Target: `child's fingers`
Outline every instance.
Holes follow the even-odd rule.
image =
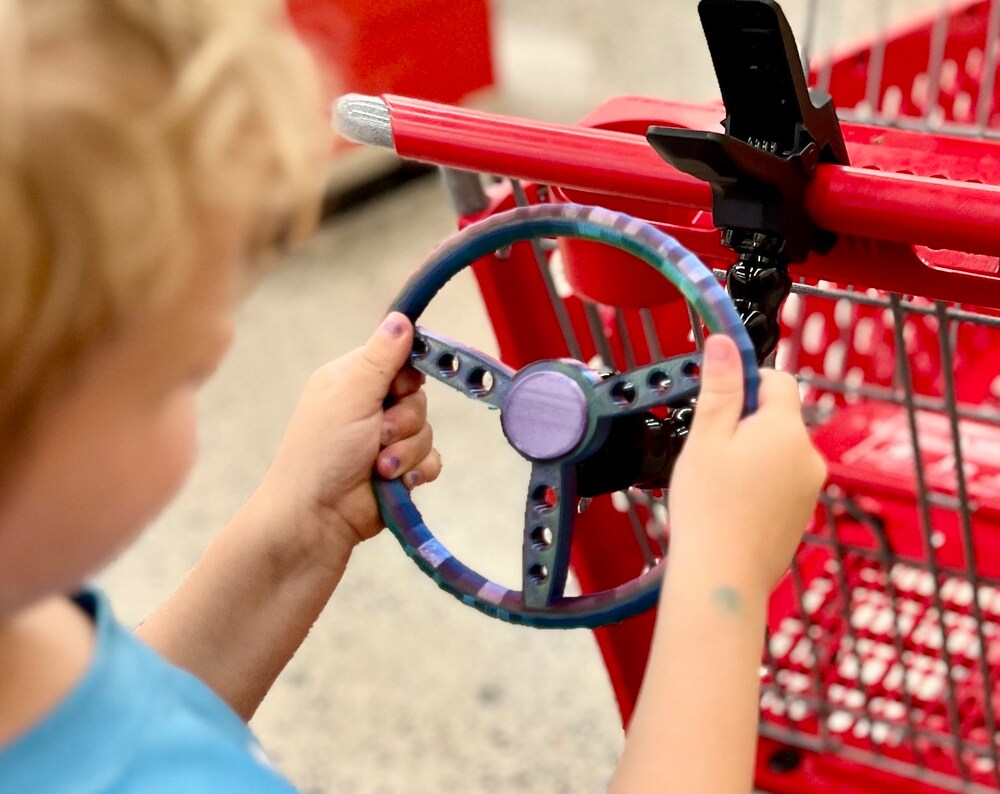
[[[414,393],[404,397],[385,411],[383,421],[380,442],[381,446],[387,446],[397,441],[416,435],[427,422],[427,400],[425,391],[419,390]]]
[[[414,435],[392,444],[381,451],[376,461],[376,469],[379,475],[387,479],[392,479],[412,469],[429,454],[433,446],[433,432],[431,426],[425,423],[423,427]]]
[[[398,312],[392,312],[383,321],[366,343],[349,360],[355,369],[355,386],[354,393],[364,405],[370,400],[381,402],[388,393],[392,384],[400,370],[407,363],[412,348],[413,326],[406,316]]]
[[[715,435],[732,436],[742,414],[744,395],[742,363],[735,343],[726,335],[716,334],[706,339],[703,354],[700,391],[691,435]]]
[[[418,391],[424,384],[427,376],[411,367],[404,367],[395,377],[390,387],[390,394],[397,400],[408,396]]]
[[[431,452],[415,467],[403,475],[403,481],[407,488],[412,489],[420,485],[431,482],[437,479],[441,471],[442,463],[440,454],[437,450],[432,448]]]
[[[791,374],[770,369],[761,369],[760,406],[765,412],[777,411],[797,414],[801,412],[801,398],[796,380]]]

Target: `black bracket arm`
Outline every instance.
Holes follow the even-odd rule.
[[[819,163],[849,163],[846,147],[831,97],[809,89],[792,30],[775,0],[701,0],[698,7],[726,110],[724,134],[654,126],[647,131],[647,141],[673,166],[712,184],[714,221],[723,232],[723,243],[737,252],[739,259],[730,270],[729,291],[740,310],[762,361],[770,355],[778,341],[777,312],[791,285],[786,264],[805,260],[812,251],[825,252],[836,242],[833,234],[818,227],[804,209],[805,190]]]
[[[805,188],[819,162],[848,163],[847,149],[830,96],[809,90],[792,31],[781,9],[774,0],[701,0],[698,8],[727,113],[724,123],[725,134],[652,126],[646,136],[657,152],[676,167],[713,185],[713,218],[720,228],[751,233],[765,233],[782,238],[781,252],[788,262],[804,261],[811,250],[827,251],[833,242],[833,235],[817,228],[805,211],[803,203]]]

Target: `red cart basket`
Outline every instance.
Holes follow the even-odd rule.
[[[851,166],[820,165],[804,199],[813,221],[838,235],[833,249],[790,268],[796,284],[782,309],[776,367],[797,373],[814,438],[830,462],[831,478],[792,570],[773,595],[764,657],[757,786],[772,792],[995,791],[1000,787],[1000,272],[1000,114],[996,68],[1000,49],[1000,0],[940,4],[940,10],[899,28],[882,30],[863,45],[812,58],[811,80],[837,103]],[[720,244],[708,186],[665,165],[643,137],[649,125],[718,130],[722,107],[634,97],[608,101],[575,126],[546,124],[388,96],[366,101],[364,138],[394,148],[400,156],[442,165],[463,225],[514,206],[546,200],[603,205],[653,222],[694,251],[723,278],[734,254]],[[517,244],[474,265],[503,359],[514,367],[563,355],[621,371],[696,347],[702,330],[675,289],[629,256],[588,242]],[[604,590],[629,579],[667,554],[667,513],[662,493],[632,490],[595,499],[577,520],[571,564],[584,591]],[[624,719],[630,716],[648,652],[654,616],[647,614],[595,631]],[[811,39],[837,1],[812,0],[803,43],[812,52]]]

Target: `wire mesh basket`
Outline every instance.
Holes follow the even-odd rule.
[[[796,283],[781,312],[782,334],[775,366],[797,373],[814,439],[830,462],[830,480],[795,564],[772,598],[764,658],[757,785],[773,792],[995,791],[1000,785],[1000,373],[1000,114],[996,76],[1000,41],[1000,0],[940,4],[923,16],[883,28],[888,3],[864,4],[877,23],[867,42],[827,50],[815,44],[841,4],[811,0],[800,38],[813,85],[834,95],[852,165],[820,167],[805,197],[812,218],[839,235],[834,250],[791,268]],[[545,200],[600,204],[653,221],[695,251],[723,277],[733,254],[719,244],[708,187],[667,167],[642,137],[650,124],[715,129],[721,107],[630,97],[611,100],[571,127],[453,109],[393,96],[353,107],[356,137],[395,148],[399,155],[441,164],[462,225],[511,207]],[[693,349],[702,342],[702,328],[673,288],[624,255],[585,241],[519,243],[474,265],[503,359],[514,367],[561,355],[620,371]],[[571,564],[584,591],[611,588],[665,557],[670,532],[663,493],[632,490],[594,499],[577,520]],[[648,614],[595,632],[626,722],[641,682],[654,619]],[[484,187],[479,173],[503,175]]]

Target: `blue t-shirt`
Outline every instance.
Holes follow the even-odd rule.
[[[294,794],[292,786],[271,767],[245,722],[199,679],[174,666],[116,622],[104,594],[88,592],[76,599],[78,604],[92,615],[96,626],[96,652],[83,679],[49,715],[6,747],[0,747],[0,794],[182,794],[237,792],[241,794]]]

